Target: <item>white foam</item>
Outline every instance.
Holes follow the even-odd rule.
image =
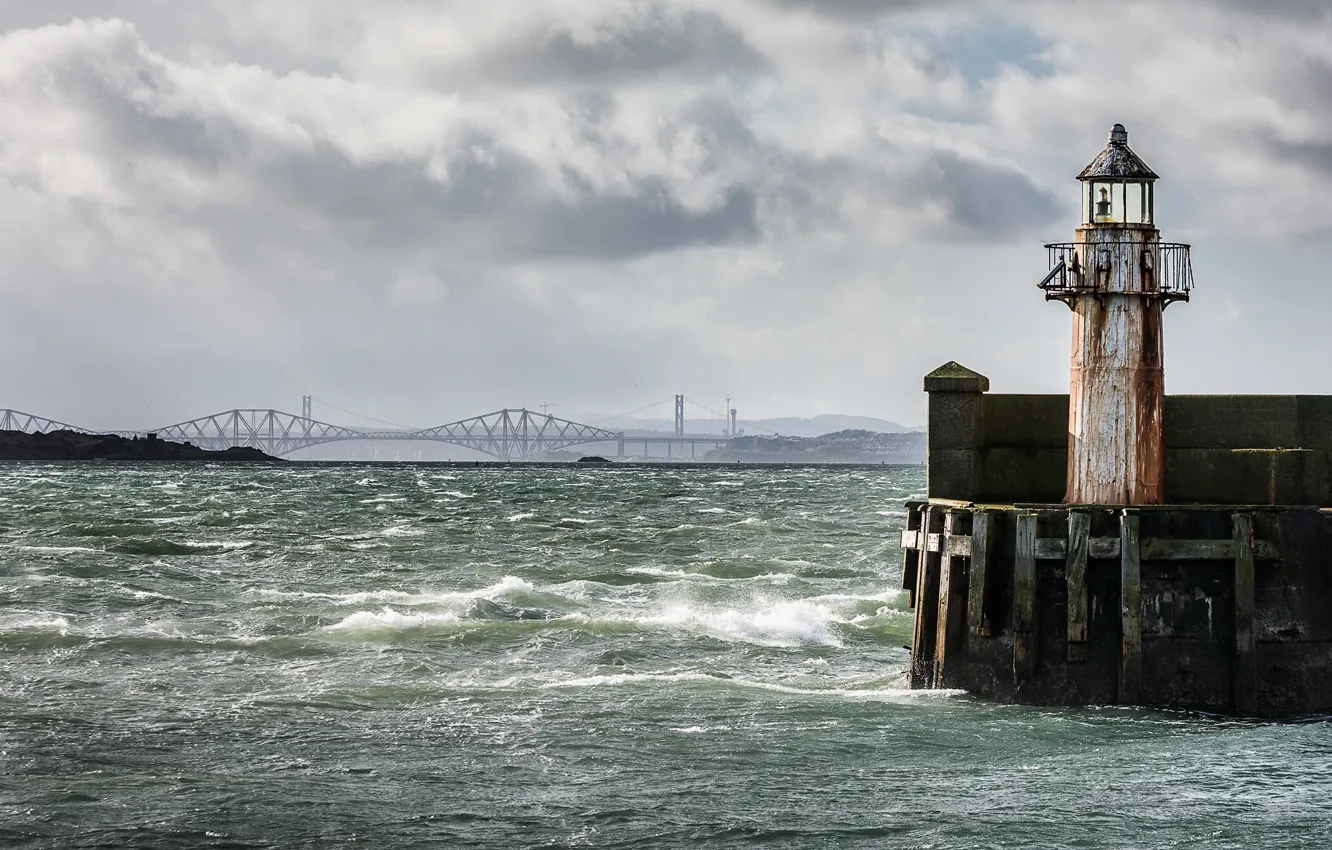
[[[21,551],[45,553],[100,553],[102,550],[87,547],[73,546],[30,546],[25,545],[16,547]]]
[[[793,577],[792,574],[780,572],[735,577],[719,576],[704,572],[693,572],[680,569],[671,569],[656,567],[630,567],[624,569],[624,573],[674,579],[705,584],[732,585],[736,584],[759,583],[774,585],[787,585]]]
[[[460,618],[454,613],[402,613],[386,606],[378,612],[366,611],[359,611],[349,615],[336,624],[326,627],[328,631],[340,632],[365,637],[388,636],[437,624],[457,622]]]
[[[591,520],[576,518],[565,517],[561,518],[560,522],[565,523],[571,523],[581,525],[589,525],[594,523],[596,521]]]
[[[70,624],[67,618],[61,615],[39,614],[35,616],[19,617],[9,617],[0,619],[0,632],[31,631],[54,631],[63,636],[69,634]]]
[[[337,606],[363,605],[369,603],[394,603],[405,607],[444,606],[466,603],[476,599],[493,600],[514,592],[533,592],[536,588],[526,580],[513,576],[506,576],[496,584],[475,590],[432,593],[411,593],[399,590],[387,589],[340,594],[305,591],[289,591],[266,589],[252,589],[246,592],[270,599],[303,599],[328,601]]]
[[[632,673],[599,675],[545,683],[541,686],[546,689],[613,686],[653,682],[674,683],[683,682],[722,681],[718,677],[696,672],[678,672],[674,673]]]
[[[826,594],[807,598],[807,602],[827,604],[852,604],[860,602],[868,602],[891,603],[899,600],[905,595],[906,591],[895,589],[890,589],[880,593],[866,595],[844,594]]]
[[[535,512],[523,512],[512,515],[507,518],[507,521],[511,523],[533,518],[536,516]]]
[[[875,688],[836,687],[828,688],[805,688],[777,683],[716,676],[698,672],[670,672],[666,673],[635,673],[599,675],[546,683],[541,686],[546,689],[610,687],[661,683],[665,684],[707,682],[723,686],[800,696],[871,701],[893,701],[959,697],[967,695],[965,691],[956,689],[914,690],[903,687]],[[688,727],[674,731],[687,732],[709,731],[704,727]]]
[[[781,601],[762,608],[743,610],[728,609],[717,611],[700,610],[688,605],[680,605],[654,617],[644,618],[643,622],[659,624],[696,630],[722,639],[773,646],[825,645],[840,646],[839,642],[830,630],[830,625],[838,620],[828,607],[804,601]]]
[[[152,599],[158,599],[177,602],[183,602],[179,598],[158,592],[139,590],[132,593],[133,598],[141,600]]]

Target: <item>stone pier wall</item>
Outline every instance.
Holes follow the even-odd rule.
[[[1164,414],[1166,457],[1166,504],[1332,505],[1332,396],[1167,395]],[[1051,503],[1063,501],[1066,486],[1068,454],[1068,395],[989,395],[989,380],[952,362],[926,377],[924,386],[929,395],[928,454],[928,496],[976,502],[1017,503]]]

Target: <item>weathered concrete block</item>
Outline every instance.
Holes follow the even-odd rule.
[[[1165,398],[1164,432],[1166,449],[1189,449],[1212,448],[1230,449],[1299,447],[1296,397],[1259,395],[1176,395]]]
[[[985,447],[1066,449],[1068,444],[1069,398],[1068,394],[1030,394],[1024,395],[1003,394],[984,397],[984,443]]]
[[[1257,450],[1234,450],[1207,448],[1167,449],[1166,502],[1172,504],[1270,504],[1274,473],[1272,452]]]
[[[933,392],[929,397],[927,432],[928,447],[931,452],[938,450],[963,449],[974,450],[981,445],[983,426],[983,395],[979,393],[963,392]]]
[[[1272,450],[1272,476],[1269,491],[1271,505],[1311,505],[1326,504],[1327,492],[1327,481],[1320,473],[1326,469],[1325,452],[1300,448]]]
[[[979,486],[973,498],[979,501],[995,502],[1057,503],[1062,501],[1066,487],[1067,449],[1066,445],[1056,448],[988,448],[981,453],[981,472]]]
[[[1332,396],[1314,396],[1303,395],[1295,397],[1296,415],[1297,422],[1296,447],[1323,450],[1332,450]]]
[[[1299,449],[1173,449],[1167,451],[1167,502],[1182,504],[1325,505],[1332,499],[1332,483],[1329,479],[1329,452]]]
[[[963,500],[971,500],[978,490],[979,456],[976,451],[968,449],[944,449],[936,450],[932,448],[929,453],[927,468],[927,490],[930,498],[937,498]]]

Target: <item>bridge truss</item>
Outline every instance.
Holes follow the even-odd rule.
[[[0,431],[18,431],[26,433],[49,433],[57,431],[69,431],[87,434],[92,432],[86,429],[24,412],[11,409],[0,409]]]
[[[342,441],[412,441],[445,443],[465,447],[505,461],[525,460],[540,454],[592,443],[617,443],[617,452],[623,445],[623,434],[519,408],[502,410],[427,429],[376,431],[352,429],[273,409],[234,409],[163,427],[151,432],[97,432],[18,411],[0,409],[0,429],[36,433],[65,430],[87,433],[112,433],[128,437],[154,434],[163,440],[186,442],[207,450],[223,450],[235,447],[254,447],[274,456],[283,456],[318,445]]]

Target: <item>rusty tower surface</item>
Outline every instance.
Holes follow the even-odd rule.
[[[1077,176],[1082,185],[1082,222],[1072,243],[1048,244],[1052,268],[1040,285],[1049,300],[1062,300],[1073,311],[1069,420],[1069,457],[1065,501],[1071,504],[1130,505],[1161,505],[1165,495],[1165,455],[1163,441],[1164,376],[1162,326],[1163,309],[1175,300],[1188,300],[1192,279],[1188,246],[1161,242],[1155,223],[1154,185],[1158,177],[1129,147],[1124,125],[1115,124],[1106,148]]]

